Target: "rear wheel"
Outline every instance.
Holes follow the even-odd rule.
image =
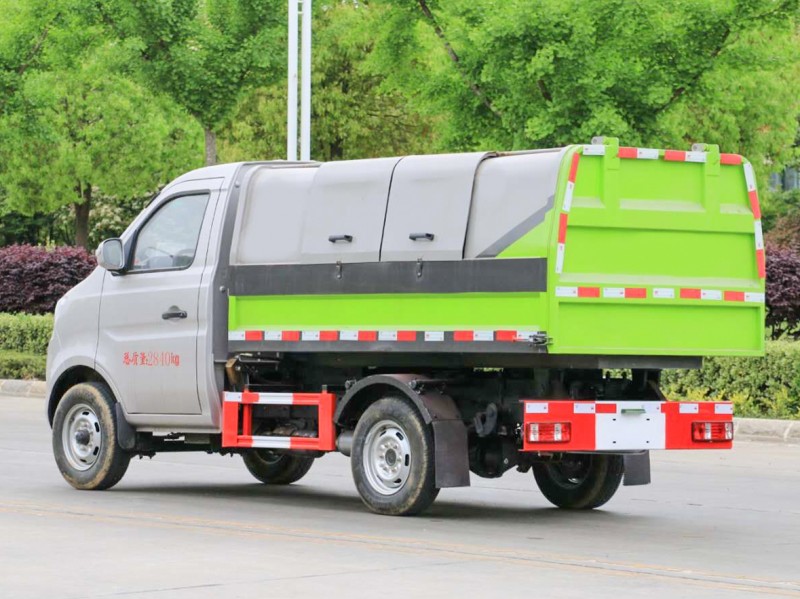
[[[588,454],[567,454],[561,461],[534,463],[533,473],[540,490],[549,501],[560,508],[571,509],[591,509],[599,507],[611,499],[619,487],[624,471],[623,457],[618,455]]]
[[[314,462],[314,458],[279,453],[266,449],[255,449],[242,454],[243,461],[249,472],[258,480],[265,484],[286,485],[296,482],[308,473]]]
[[[404,399],[396,397],[387,397],[372,404],[360,418],[354,432],[351,465],[354,481],[363,502],[373,512],[386,515],[412,515],[420,513],[432,504],[439,492],[435,485],[434,458],[434,446],[432,432],[414,406]]]
[[[66,392],[58,404],[53,421],[52,442],[55,459],[62,476],[75,488],[83,490],[102,490],[110,488],[120,481],[128,467],[131,455],[117,444],[117,421],[113,394],[104,383],[90,382],[75,385]]]

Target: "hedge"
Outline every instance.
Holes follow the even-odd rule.
[[[0,313],[0,349],[12,352],[35,354],[45,356],[50,337],[53,329],[53,316],[48,314],[44,315],[14,314]]]
[[[747,417],[800,418],[800,343],[788,341],[767,341],[765,357],[721,357],[705,358],[701,370],[668,370],[663,373],[662,388],[669,399],[698,400],[727,400],[735,402],[735,415]]]
[[[95,267],[95,258],[83,248],[63,246],[50,249],[44,247],[28,245],[12,245],[0,248],[0,312],[24,312],[40,314],[52,312],[56,303],[67,291],[85,278]]]
[[[42,355],[27,353],[12,352],[4,350],[0,350],[0,379],[45,379],[46,357]]]

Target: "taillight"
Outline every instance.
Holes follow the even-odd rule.
[[[528,433],[527,438],[529,443],[566,443],[570,441],[571,437],[571,423],[532,423],[528,424]]]
[[[692,425],[692,437],[694,442],[721,442],[733,440],[733,422],[694,422]]]

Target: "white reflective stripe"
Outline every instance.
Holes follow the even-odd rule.
[[[229,341],[244,341],[245,339],[245,332],[243,331],[229,331],[228,338]]]
[[[546,402],[526,402],[525,406],[526,413],[531,414],[545,414],[549,412],[549,404]]]
[[[702,152],[688,151],[685,155],[685,162],[693,162],[702,163],[706,162],[706,153]]]
[[[521,341],[533,341],[539,331],[516,331],[516,340]]]
[[[603,288],[602,294],[604,298],[625,298],[625,288]]]
[[[754,221],[755,245],[756,249],[760,250],[764,249],[764,242],[762,226],[761,220]]]
[[[388,331],[384,330],[378,332],[378,341],[397,341],[397,331]]]
[[[606,151],[606,146],[598,144],[594,144],[590,145],[583,145],[583,154],[586,156],[600,156],[605,155]]]
[[[568,180],[565,192],[564,199],[562,207],[563,212],[569,213],[573,197],[574,189],[574,183]]]
[[[339,335],[340,341],[358,341],[358,331],[346,330],[342,330]]]
[[[765,293],[748,292],[744,294],[745,302],[764,303],[765,301]]]
[[[577,402],[573,404],[573,410],[575,414],[594,414],[596,410],[594,403],[579,403]]]
[[[653,297],[659,299],[675,299],[675,292],[674,288],[653,288]]]
[[[484,330],[477,330],[473,332],[473,341],[494,341],[494,331],[488,330],[490,331]]]
[[[556,287],[555,292],[556,297],[578,297],[578,287]]]
[[[320,341],[320,331],[301,331],[301,340],[306,341]]]
[[[714,408],[715,414],[733,414],[733,404],[715,404]]]
[[[701,290],[701,300],[723,300],[723,295],[722,291],[718,290]]]
[[[291,442],[291,437],[254,436],[252,439],[252,448],[279,448],[286,449],[290,448]]]
[[[565,248],[565,244],[559,243],[557,246],[556,263],[555,268],[555,272],[560,275],[563,271],[564,258]],[[577,288],[576,291],[577,294]]]
[[[746,181],[747,191],[755,191],[756,187],[754,172],[751,164],[745,161],[744,166],[744,172]]]
[[[224,392],[224,401],[232,403],[241,403],[241,398],[242,394],[239,392]]]
[[[440,331],[424,331],[424,340],[426,341],[437,342],[444,341],[444,332]]]
[[[699,405],[695,403],[679,403],[679,413],[684,414],[695,414],[699,413]]]
[[[264,339],[267,341],[282,341],[282,331],[264,331]]]
[[[659,150],[650,148],[637,148],[637,159],[659,159]]]

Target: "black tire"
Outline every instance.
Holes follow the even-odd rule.
[[[87,382],[73,386],[62,397],[55,411],[52,432],[52,442],[55,461],[64,479],[77,490],[103,490],[111,488],[121,480],[127,470],[132,455],[122,449],[117,443],[117,422],[114,396],[106,384],[95,382]]]
[[[439,492],[435,485],[434,443],[432,431],[412,404],[403,398],[387,397],[372,404],[360,418],[355,429],[351,457],[351,467],[355,484],[363,502],[373,512],[384,515],[403,516],[419,514],[432,504]],[[383,444],[383,458],[373,461],[367,453],[372,449],[378,454]],[[387,469],[378,476],[379,462]]]
[[[282,454],[266,449],[255,449],[242,454],[243,461],[247,469],[256,479],[265,484],[280,485],[287,485],[297,481],[307,474],[316,458]]]
[[[541,462],[533,464],[533,474],[540,489],[546,498],[557,507],[567,509],[593,509],[601,506],[611,499],[619,487],[624,471],[623,457],[619,455],[587,454],[567,454],[561,462]]]

